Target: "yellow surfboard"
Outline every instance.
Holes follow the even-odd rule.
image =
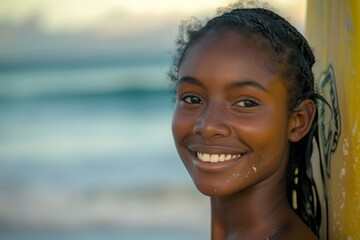
[[[360,0],[308,0],[306,35],[310,45],[314,50],[317,61],[314,67],[314,73],[318,90],[326,99],[334,110],[332,114],[324,103],[319,106],[319,121],[320,149],[321,161],[315,156],[313,160],[314,167],[320,169],[317,178],[317,183],[323,190],[320,197],[323,213],[321,231],[321,239],[340,240],[360,240]]]

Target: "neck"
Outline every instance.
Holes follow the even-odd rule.
[[[212,239],[220,240],[231,239],[275,239],[288,225],[293,212],[288,203],[286,197],[284,183],[279,183],[275,186],[269,186],[269,184],[263,183],[249,188],[233,195],[224,197],[211,197],[212,220],[211,231]]]

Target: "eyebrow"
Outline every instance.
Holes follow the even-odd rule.
[[[177,80],[176,85],[177,86],[183,83],[186,83],[199,86],[203,88],[205,88],[205,86],[197,79],[193,77],[189,76],[185,76],[181,77],[181,78]]]
[[[252,80],[244,80],[242,81],[238,81],[230,84],[224,89],[229,90],[233,88],[253,87],[256,88],[265,92],[268,92],[268,89],[267,89],[262,85],[257,82],[256,82]]]
[[[230,84],[225,87],[225,90],[228,91],[233,88],[253,87],[268,93],[268,89],[267,89],[262,85],[252,80],[242,80],[244,81],[240,81],[234,82]],[[203,88],[205,88],[205,87],[202,83],[202,82],[195,78],[190,76],[183,76],[176,82],[176,86],[177,86],[183,83],[186,83],[199,86]]]

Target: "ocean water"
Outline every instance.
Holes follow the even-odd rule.
[[[165,63],[147,64],[147,65],[56,68],[44,68],[0,71],[0,239],[131,239],[209,239],[209,212],[208,199],[197,192],[176,153],[171,134],[171,121],[173,106],[173,97],[165,76],[167,67]]]

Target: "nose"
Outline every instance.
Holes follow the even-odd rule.
[[[231,135],[231,129],[227,119],[226,106],[222,106],[218,103],[216,104],[210,104],[205,107],[198,118],[193,128],[193,132],[198,135],[201,135],[205,137],[225,137]]]

